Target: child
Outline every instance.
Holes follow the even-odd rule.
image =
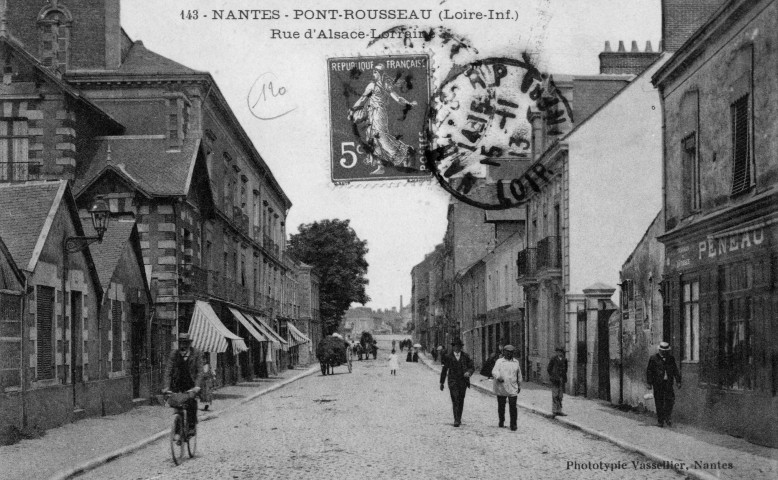
[[[389,366],[391,375],[395,375],[396,377],[396,372],[398,368],[398,358],[396,352],[396,350],[392,349],[391,354],[389,358]]]

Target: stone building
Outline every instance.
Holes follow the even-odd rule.
[[[663,278],[665,262],[665,247],[656,238],[664,231],[663,215],[659,212],[633,251],[627,258],[620,270],[620,315],[610,317],[609,328],[609,342],[611,403],[645,408],[655,411],[654,402],[645,402],[643,397],[646,392],[646,368],[649,356],[654,354],[658,345],[662,341],[665,328],[663,321],[665,309],[660,287]]]
[[[4,332],[0,346],[0,355],[3,359],[0,375],[0,427],[4,436],[9,428],[37,427],[46,429],[88,416],[116,413],[132,408],[134,398],[147,396],[153,385],[153,367],[139,364],[135,349],[149,346],[148,337],[137,338],[137,334],[152,329],[150,293],[144,277],[138,236],[133,223],[109,226],[98,248],[68,251],[69,240],[91,234],[92,230],[83,228],[73,195],[66,180],[0,184],[0,238],[2,242],[0,268],[5,287],[0,298],[0,317]],[[93,252],[100,252],[100,261],[95,261]]]
[[[284,365],[288,341],[274,338],[282,327],[283,278],[289,274],[283,259],[286,234],[285,220],[292,204],[246,134],[210,74],[191,69],[146,49],[141,41],[133,41],[120,27],[120,0],[53,0],[40,4],[19,0],[5,0],[7,22],[0,33],[0,54],[5,66],[0,96],[7,119],[0,122],[14,145],[11,158],[0,158],[0,181],[17,181],[33,178],[69,180],[79,206],[87,206],[98,195],[105,195],[115,216],[135,216],[146,273],[153,297],[160,345],[166,350],[172,345],[176,332],[192,329],[197,347],[210,352],[219,384],[265,374],[269,365]],[[272,331],[260,336],[262,325]]]
[[[411,269],[412,283],[412,295],[411,299],[414,342],[430,346],[438,345],[443,342],[436,320],[435,315],[437,292],[437,287],[442,281],[442,271],[439,267],[443,254],[443,245],[439,243],[431,253],[426,254],[424,259]]]
[[[611,297],[615,290],[622,260],[632,249],[659,208],[661,157],[661,137],[645,132],[661,131],[658,94],[650,85],[650,74],[640,71],[648,64],[656,70],[660,55],[651,51],[650,43],[642,53],[633,41],[633,51],[627,52],[621,44],[617,52],[612,52],[608,43],[600,57],[602,74],[598,76],[560,77],[562,86],[567,85],[576,125],[565,125],[560,134],[549,139],[541,115],[532,115],[534,141],[542,145],[532,149],[540,154],[535,163],[554,173],[537,191],[529,192],[526,208],[527,221],[526,248],[517,254],[518,281],[524,288],[526,306],[527,378],[547,382],[546,366],[557,347],[565,347],[571,366],[567,385],[571,392],[609,398],[608,318],[616,309]],[[642,115],[633,115],[636,108]]]
[[[676,394],[676,415],[687,421],[712,427],[763,444],[778,446],[778,356],[775,277],[778,204],[778,162],[774,154],[778,149],[778,78],[775,74],[777,65],[778,2],[733,0],[724,2],[702,26],[690,34],[667,63],[653,75],[653,82],[660,90],[664,116],[664,233],[658,238],[666,247],[666,267],[662,285],[665,311],[663,339],[670,342],[684,378],[684,388]]]

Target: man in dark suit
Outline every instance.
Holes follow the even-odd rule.
[[[164,376],[164,392],[182,393],[189,392],[191,396],[186,402],[187,417],[190,427],[190,435],[194,435],[197,422],[197,402],[195,395],[200,389],[203,373],[201,353],[191,345],[192,341],[188,333],[178,333],[178,349],[171,351],[166,366]]]
[[[646,376],[649,390],[653,388],[654,394],[655,404],[657,412],[657,426],[662,427],[666,424],[668,426],[672,426],[672,422],[671,417],[675,399],[673,387],[674,380],[677,381],[678,388],[681,388],[681,376],[674,358],[670,351],[670,345],[666,342],[661,342],[658,349],[658,353],[651,356],[647,367]]]
[[[466,353],[462,351],[463,343],[460,339],[454,339],[451,344],[453,351],[444,357],[442,361],[443,366],[441,371],[440,380],[440,389],[442,392],[447,376],[448,378],[448,385],[453,406],[454,422],[455,427],[460,427],[466,391],[470,386],[470,377],[474,372],[474,365],[472,360]]]

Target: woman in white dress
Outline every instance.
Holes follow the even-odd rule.
[[[399,367],[398,357],[396,353],[396,350],[393,349],[389,358],[389,362],[390,374],[396,376],[396,373]]]

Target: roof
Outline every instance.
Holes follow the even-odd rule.
[[[491,210],[485,211],[485,222],[518,222],[526,219],[526,214],[525,210],[518,208],[507,208],[509,209],[497,210]]]
[[[23,275],[22,275],[4,243],[0,237],[0,290],[23,290],[24,280]]]
[[[50,181],[48,182],[30,182],[14,184],[0,184],[0,234],[10,254],[19,267],[30,271],[34,269],[34,253],[39,243],[45,240],[49,228],[43,228],[51,224],[67,185],[66,181]]]
[[[174,75],[178,74],[185,75],[200,74],[204,72],[192,69],[147,49],[145,47],[142,41],[135,41],[130,48],[121,66],[115,73],[126,75]]]
[[[93,243],[90,247],[100,283],[105,291],[108,287],[127,243],[130,239],[135,224],[134,219],[132,222],[128,221],[111,221],[108,228],[105,232],[101,243]],[[85,231],[85,235],[90,236],[96,235],[90,216],[81,216],[81,222]]]
[[[76,182],[74,190],[80,193],[107,171],[113,171],[148,196],[163,196],[186,195],[200,141],[199,137],[186,137],[181,150],[168,151],[168,140],[162,135],[151,136],[101,137],[96,138],[96,152],[86,172]]]
[[[63,80],[49,68],[40,63],[37,59],[24,49],[25,48],[14,39],[6,36],[0,36],[0,45],[4,45],[13,50],[15,56],[22,59],[39,71],[51,82],[56,85],[66,94],[74,99],[83,106],[102,119],[102,122],[116,133],[120,133],[124,131],[125,127],[110,115],[87,98],[78,90]]]

